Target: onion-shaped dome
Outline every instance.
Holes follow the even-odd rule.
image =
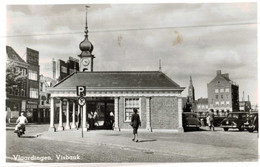
[[[82,52],[80,56],[90,56],[94,48],[92,43],[88,40],[87,35],[84,40],[80,43],[79,47]]]

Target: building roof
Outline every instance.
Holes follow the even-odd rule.
[[[26,63],[16,52],[12,47],[8,46],[6,46],[6,51],[8,58],[9,59],[23,63]]]
[[[196,104],[208,104],[208,98],[199,98],[196,102]]]
[[[74,88],[77,86],[85,86],[88,88],[125,88],[134,89],[132,88],[139,89],[137,88],[146,89],[153,89],[151,88],[158,89],[184,89],[168,77],[163,73],[158,71],[100,71],[98,72],[77,72],[73,73],[62,80],[53,87],[56,88]]]
[[[231,85],[236,85],[231,79],[230,81],[229,74],[227,73],[225,74],[218,74],[214,77],[215,78],[208,83],[210,83],[217,82],[215,81],[223,80],[227,82],[228,83],[233,84]]]

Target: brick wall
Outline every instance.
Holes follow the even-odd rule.
[[[178,127],[178,110],[177,97],[152,97],[151,100],[151,125],[152,129],[177,129]],[[129,129],[133,128],[129,125],[129,122],[125,122],[124,119],[124,102],[125,98],[120,96],[119,101],[119,127],[122,129]],[[140,111],[141,123],[142,125],[140,129],[145,129],[146,127],[146,99],[145,97],[141,97],[141,107]]]
[[[178,127],[178,101],[177,97],[155,97],[151,98],[151,125],[152,129],[177,129]]]

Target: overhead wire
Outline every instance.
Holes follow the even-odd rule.
[[[158,27],[154,27],[136,28],[121,29],[95,30],[89,30],[89,33],[95,33],[112,32],[121,32],[138,31],[153,30],[172,29],[192,28],[208,27],[212,27],[231,26],[248,25],[252,25],[259,24],[259,22],[245,22],[243,23],[235,23],[217,24],[213,24],[195,25],[177,26]],[[63,35],[76,34],[80,34],[85,33],[82,31],[80,32],[62,32],[50,33],[34,34],[30,34],[14,35],[0,36],[1,37],[11,38],[14,37],[23,37],[42,36],[48,36]]]

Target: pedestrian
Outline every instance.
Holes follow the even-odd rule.
[[[213,109],[210,109],[210,111],[207,116],[207,124],[208,124],[210,131],[212,129],[214,132],[214,113]]]
[[[77,128],[78,130],[81,125],[81,114],[80,110],[78,110],[77,117]]]
[[[95,111],[93,115],[94,123],[94,127],[95,125],[96,123],[98,127],[99,126],[98,119],[98,114],[96,110]]]
[[[110,125],[113,130],[114,124],[114,115],[112,111],[110,113]]]
[[[88,114],[88,117],[90,121],[89,123],[90,129],[93,129],[94,127],[94,118],[93,117],[94,115],[92,111]]]
[[[141,123],[139,114],[137,114],[137,109],[135,108],[133,109],[134,113],[133,113],[131,118],[131,122],[130,124],[133,128],[133,137],[132,141],[134,141],[138,142],[138,127],[141,126]]]

